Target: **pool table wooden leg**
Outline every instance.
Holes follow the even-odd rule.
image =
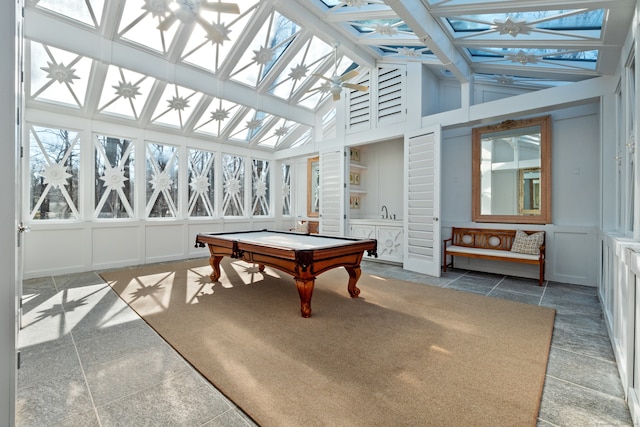
[[[309,279],[295,278],[296,285],[299,293],[301,304],[301,311],[302,317],[307,318],[311,317],[311,310],[310,303],[314,287],[315,278]]]
[[[220,277],[220,261],[222,260],[223,256],[212,256],[209,258],[209,262],[213,270],[213,271],[210,275],[210,279],[214,282],[216,282]]]
[[[352,298],[357,298],[360,293],[360,289],[356,285],[357,281],[358,281],[361,274],[361,269],[358,265],[357,267],[345,267],[345,268],[349,275],[348,290],[349,293]]]

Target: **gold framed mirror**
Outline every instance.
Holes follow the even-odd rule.
[[[545,116],[536,118],[519,120],[508,120],[499,124],[474,128],[472,132],[472,219],[476,222],[489,222],[535,224],[551,223],[551,116]]]
[[[307,217],[319,217],[319,202],[320,180],[319,157],[307,158]]]

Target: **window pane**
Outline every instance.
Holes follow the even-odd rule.
[[[226,216],[244,216],[245,179],[244,162],[244,158],[231,155],[224,155],[222,159],[223,185],[223,214]]]
[[[214,163],[215,157],[213,153],[205,151],[190,149],[189,152],[188,177],[189,181],[188,198],[188,208],[189,216],[194,217],[213,217],[215,212],[214,205],[214,188],[215,174]]]
[[[174,218],[178,216],[177,206],[178,196],[178,147],[153,143],[147,143],[146,172],[146,217],[150,218],[167,217],[172,217]]]
[[[133,206],[134,194],[134,143],[130,140],[107,136],[97,135],[95,142],[95,218],[134,218]]]
[[[266,216],[270,214],[270,207],[269,168],[269,162],[262,160],[253,159],[252,164],[252,216]]]
[[[290,203],[291,201],[291,178],[290,180],[291,165],[286,163],[282,165],[282,188],[283,202],[282,215],[291,215]]]
[[[78,207],[79,164],[80,152],[79,134],[73,131],[43,127],[31,126],[29,130],[30,172],[30,218],[35,219],[79,219]]]

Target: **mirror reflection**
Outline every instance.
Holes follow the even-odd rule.
[[[308,167],[307,186],[307,215],[310,217],[319,217],[319,181],[320,177],[319,166],[319,157],[314,157],[307,160]]]
[[[540,215],[540,167],[519,170],[519,181],[520,185],[519,192],[519,203],[518,214],[527,214]]]
[[[546,223],[550,221],[550,139],[549,128],[550,116],[540,118],[523,120],[509,120],[499,124],[473,129],[473,220],[479,222],[536,223]]]

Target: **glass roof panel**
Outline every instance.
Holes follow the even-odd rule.
[[[356,7],[360,8],[367,5],[384,5],[384,1],[380,0],[325,0],[320,0],[321,3],[328,8],[345,7]]]
[[[57,13],[97,28],[100,26],[100,22],[104,5],[104,0],[39,0],[36,4],[38,7],[50,10]]]
[[[433,53],[428,47],[412,46],[390,45],[382,45],[377,47],[383,55],[388,56],[394,56],[411,58],[424,59],[423,57],[428,55],[434,57]]]
[[[241,107],[237,104],[222,99],[216,98],[209,104],[209,106],[205,113],[201,116],[194,129],[194,132],[199,133],[208,134],[214,136],[218,136],[223,134],[235,115],[240,111]]]
[[[137,120],[145,104],[153,86],[155,79],[147,76],[112,65],[110,65],[105,78],[99,103],[98,112],[110,114]]]
[[[259,84],[300,31],[301,27],[276,11],[274,11],[264,23],[249,47],[238,62],[233,72],[231,73],[230,78],[239,82],[255,87]]]
[[[75,108],[83,108],[93,60],[80,55],[35,42],[29,42],[31,67],[30,72],[30,99],[44,101],[57,104],[62,104]]]
[[[212,38],[208,32],[201,26],[194,27],[193,31],[186,44],[182,58],[185,62],[193,64],[215,73],[225,61],[227,57],[232,50],[239,38],[247,28],[249,22],[258,4],[256,2],[241,2],[241,8],[247,5],[252,6],[238,16],[218,14],[217,19],[212,20],[212,27],[216,30],[217,37]],[[235,19],[227,19],[232,16]]]
[[[282,72],[274,79],[268,92],[280,98],[289,99],[308,79],[312,77],[312,74],[318,67],[329,55],[333,56],[333,48],[323,41],[316,37],[312,37],[300,48],[285,67],[282,67]]]
[[[124,3],[123,13],[118,31],[118,36],[125,40],[131,41],[148,49],[163,53],[167,53],[180,25],[174,25],[163,31],[159,30],[158,27],[163,21],[163,19],[169,12],[168,6],[163,2],[152,0],[130,0]]]
[[[604,14],[604,9],[595,10],[551,10],[511,12],[469,15],[464,15],[446,18],[454,31],[459,33],[464,32],[477,32],[495,29],[501,30],[501,24],[524,27],[529,31],[539,30],[562,31],[588,31],[598,30],[598,36],[603,24]]]
[[[173,84],[167,84],[152,116],[151,123],[167,125],[174,127],[183,128],[203,95],[196,91]]]
[[[571,51],[564,49],[530,49],[508,48],[492,48],[472,49],[468,49],[472,56],[483,57],[505,57],[510,58],[524,55],[541,59],[556,58],[561,58],[565,60],[584,61],[594,62],[597,60],[598,50],[578,51]]]
[[[276,118],[270,125],[269,129],[262,137],[259,141],[258,144],[263,147],[267,147],[274,148],[281,143],[296,126],[296,123],[286,120],[282,118]]]
[[[228,138],[239,141],[249,142],[254,135],[261,129],[267,116],[264,112],[259,112],[253,109],[249,109],[245,108],[233,119],[238,125],[228,134]]]
[[[309,129],[304,132],[304,134],[299,137],[295,142],[291,144],[291,148],[299,147],[307,144],[312,142],[313,141],[312,134],[312,129],[309,128]]]
[[[400,19],[373,19],[371,20],[367,20],[349,21],[349,24],[357,31],[362,34],[373,33],[377,33],[383,35],[394,35],[400,33],[409,34],[413,34],[413,30]]]

